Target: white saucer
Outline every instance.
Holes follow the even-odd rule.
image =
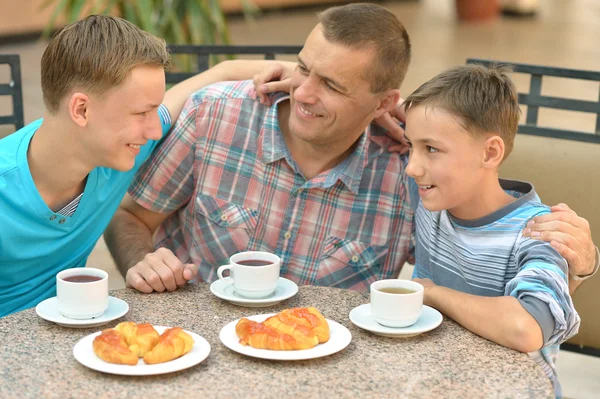
[[[434,308],[424,305],[420,316],[416,323],[411,326],[398,328],[387,327],[377,323],[373,317],[370,304],[364,304],[355,308],[350,312],[349,317],[352,323],[359,327],[375,334],[387,337],[399,337],[406,338],[415,336],[434,329],[440,325],[443,319],[441,313]]]
[[[210,286],[211,292],[216,296],[233,304],[240,306],[255,308],[272,306],[282,301],[292,297],[298,292],[298,286],[292,281],[282,277],[280,277],[276,289],[273,294],[272,294],[266,298],[256,299],[251,299],[240,296],[235,291],[232,284],[230,284],[220,279],[213,282]]]
[[[101,332],[91,334],[81,339],[73,348],[73,354],[76,360],[88,368],[110,374],[127,375],[134,376],[163,374],[182,370],[196,365],[206,359],[210,352],[211,348],[209,343],[202,337],[194,333],[185,330],[194,340],[194,344],[191,351],[181,357],[168,362],[148,365],[141,358],[136,366],[109,363],[97,357],[93,350],[93,341]],[[160,335],[170,327],[158,326],[153,326]]]
[[[222,328],[219,335],[221,342],[230,349],[241,354],[257,358],[273,360],[301,360],[317,358],[327,356],[338,352],[346,348],[351,341],[352,336],[349,330],[344,326],[332,320],[326,319],[329,325],[330,331],[330,339],[326,342],[309,349],[284,351],[261,349],[254,348],[250,346],[246,346],[239,343],[240,340],[236,333],[235,328],[240,319],[228,323]],[[277,313],[265,314],[246,317],[253,321],[261,322]]]
[[[108,307],[104,314],[96,318],[83,320],[71,319],[64,316],[58,311],[57,305],[58,301],[57,297],[50,298],[43,301],[36,306],[36,313],[42,318],[48,321],[53,322],[61,326],[75,328],[90,328],[100,326],[108,323],[125,315],[129,309],[129,305],[124,301],[115,297],[109,296],[108,299]]]

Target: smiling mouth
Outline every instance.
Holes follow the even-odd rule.
[[[316,114],[309,111],[304,108],[300,105],[298,105],[298,108],[301,113],[307,116],[317,117],[321,117],[323,115]]]
[[[139,149],[141,145],[139,144],[128,144],[129,147],[133,149]]]

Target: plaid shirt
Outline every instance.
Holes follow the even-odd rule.
[[[372,124],[361,137],[353,152],[338,166],[309,180],[305,179],[290,154],[279,127],[276,105],[265,107],[258,102],[251,81],[221,83],[204,88],[190,97],[173,130],[139,172],[129,192],[140,205],[158,213],[172,213],[160,227],[155,236],[155,247],[168,247],[184,262],[199,264],[200,279],[207,282],[215,281],[217,266],[228,263],[229,256],[246,249],[274,252],[282,258],[281,275],[300,284],[321,285],[367,291],[371,282],[380,279],[397,277],[402,266],[412,253],[413,212],[410,208],[406,177],[400,155],[386,151],[390,140],[381,129]],[[281,93],[276,96],[275,104],[290,97]]]

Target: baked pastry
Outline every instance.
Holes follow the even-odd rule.
[[[121,322],[114,329],[122,333],[129,348],[137,357],[142,357],[154,347],[159,340],[159,335],[152,325],[147,323],[141,324],[137,324],[133,322]]]
[[[128,347],[123,335],[119,331],[112,329],[106,329],[93,340],[93,350],[96,355],[103,360],[110,363],[132,365],[136,365],[138,362],[138,356],[133,353]]]
[[[134,365],[138,363],[139,358],[143,357],[146,364],[163,363],[177,358],[191,351],[194,344],[193,338],[179,327],[170,328],[164,331],[160,336],[151,324],[137,324],[133,322],[124,322],[119,324],[113,329],[107,329],[94,339],[93,344],[94,353],[103,360],[110,363]]]
[[[246,318],[242,318],[236,325],[236,333],[240,339],[240,343],[243,345],[248,345],[259,349],[282,350],[292,350],[297,349],[297,345],[295,339],[289,335],[277,332],[263,323],[252,321]]]
[[[319,343],[323,343],[328,341],[330,336],[329,324],[320,312],[315,307],[309,307],[305,308],[293,308],[284,310],[277,316],[287,324],[295,323],[310,328],[312,331],[318,338]]]
[[[193,338],[179,327],[175,327],[166,330],[160,337],[157,344],[153,347],[151,351],[147,353],[143,356],[144,362],[148,364],[164,363],[175,359],[191,351],[194,344]]]
[[[243,318],[236,324],[236,332],[242,345],[248,345],[259,349],[280,350],[296,350],[309,349],[321,343],[329,340],[329,326],[323,315],[315,308],[301,308],[287,309],[259,323]]]

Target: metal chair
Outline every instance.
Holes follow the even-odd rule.
[[[14,125],[17,131],[24,126],[24,117],[23,106],[22,85],[20,63],[20,59],[19,55],[13,54],[0,54],[0,64],[7,64],[10,66],[11,74],[10,82],[0,84],[0,95],[7,95],[12,96],[13,111],[12,115],[0,116],[0,125],[7,124]]]
[[[276,55],[280,55],[284,54],[291,55],[297,55],[301,50],[303,46],[248,46],[226,45],[169,45],[170,54],[182,54],[195,55],[197,62],[197,70],[193,72],[166,72],[166,82],[169,84],[175,84],[206,70],[210,68],[210,57],[216,55],[233,55],[237,54],[252,55],[264,55],[264,59],[271,60],[275,59]]]
[[[588,101],[547,96],[541,95],[543,77],[547,76],[577,79],[600,82],[600,72],[524,64],[469,58],[466,64],[480,64],[488,66],[492,64],[498,64],[511,65],[515,72],[529,74],[531,77],[529,93],[519,93],[519,103],[527,106],[526,123],[519,126],[519,133],[524,134],[595,143],[600,143],[600,95],[598,101]],[[592,113],[596,115],[595,134],[538,126],[538,112],[540,107]]]

